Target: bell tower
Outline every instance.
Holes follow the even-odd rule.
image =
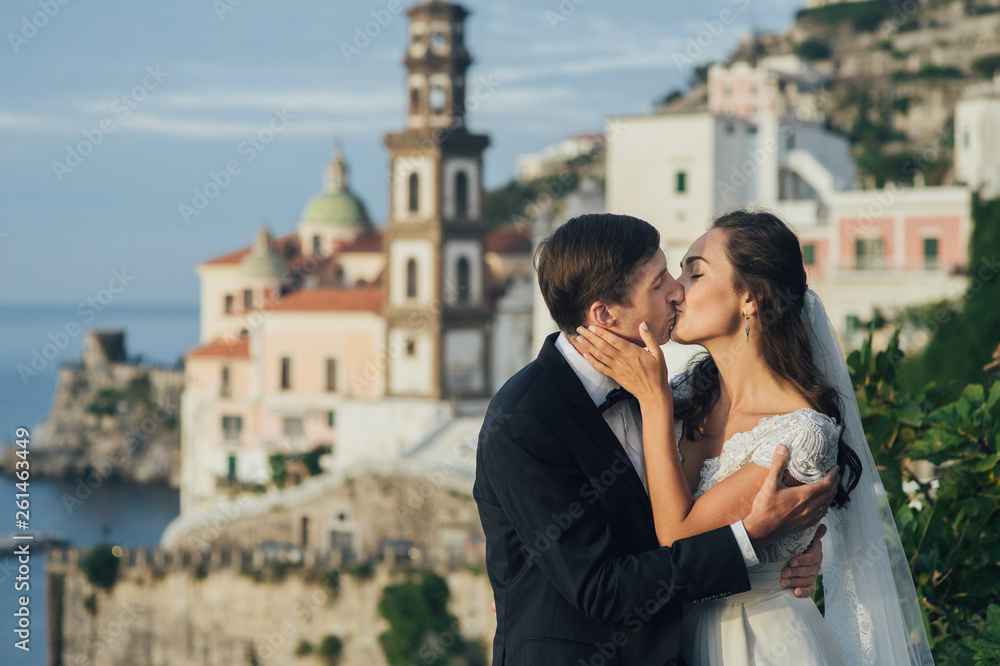
[[[460,5],[434,0],[409,8],[409,42],[405,58],[407,119],[405,132],[387,134],[384,141],[390,152],[389,187],[390,204],[385,236],[387,298],[385,308],[389,357],[387,383],[389,395],[440,398],[485,397],[489,394],[487,325],[489,313],[485,290],[486,272],[484,257],[486,228],[482,218],[482,154],[489,143],[489,136],[473,134],[466,129],[465,106],[466,72],[472,61],[464,42],[464,21],[470,12]]]

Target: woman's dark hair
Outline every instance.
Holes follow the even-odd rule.
[[[604,213],[582,215],[569,220],[539,244],[534,256],[541,293],[553,319],[562,331],[573,332],[584,323],[586,309],[595,301],[630,306],[636,267],[653,256],[659,248],[660,234],[651,224],[632,216]]]
[[[724,230],[727,237],[727,256],[733,268],[733,286],[737,293],[747,293],[756,304],[757,314],[751,324],[760,333],[754,337],[764,360],[776,375],[796,388],[816,410],[843,423],[841,406],[836,389],[824,382],[813,360],[811,343],[800,315],[807,289],[807,281],[799,240],[793,231],[774,214],[764,211],[742,209],[722,214],[710,228]],[[704,354],[694,360],[685,381],[689,389],[685,398],[678,401],[675,407],[676,418],[682,421],[685,435],[689,440],[703,433],[707,417],[720,395],[719,370],[711,356]],[[837,458],[842,477],[833,504],[836,508],[847,503],[850,493],[859,483],[862,466],[859,457],[844,441],[841,434]]]

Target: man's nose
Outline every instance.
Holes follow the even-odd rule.
[[[682,303],[685,297],[683,286],[671,276],[666,294],[669,302],[677,304]]]

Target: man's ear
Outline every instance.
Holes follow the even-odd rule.
[[[595,301],[587,310],[585,314],[585,321],[584,325],[596,325],[606,329],[612,328],[617,324],[617,320],[605,304],[599,301]]]

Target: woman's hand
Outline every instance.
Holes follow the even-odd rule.
[[[578,328],[578,347],[586,359],[594,368],[617,382],[636,397],[640,403],[653,403],[661,405],[665,402],[671,404],[668,372],[661,350],[644,321],[639,328],[640,336],[647,346],[643,349],[611,332],[597,327]]]

